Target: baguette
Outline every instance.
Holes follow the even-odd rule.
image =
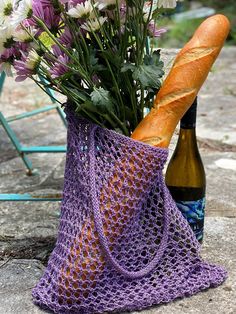
[[[192,104],[207,76],[213,64],[220,52],[226,39],[230,29],[230,24],[228,19],[224,15],[218,14],[206,19],[198,28],[191,39],[178,54],[170,71],[154,101],[154,105],[150,112],[139,124],[131,135],[132,138],[155,146],[164,147],[168,147],[172,136],[179,121]]]

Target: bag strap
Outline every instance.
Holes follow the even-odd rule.
[[[98,126],[94,126],[90,134],[90,145],[89,151],[90,165],[89,170],[90,174],[91,192],[91,196],[94,218],[96,230],[97,230],[100,243],[109,261],[117,271],[126,277],[133,279],[140,278],[145,276],[152,272],[157,265],[161,259],[167,246],[169,225],[169,222],[167,210],[168,206],[165,206],[164,207],[163,216],[164,220],[163,225],[163,233],[161,241],[158,249],[155,256],[149,264],[142,269],[138,271],[129,271],[119,264],[119,262],[113,257],[111,252],[109,248],[108,242],[104,232],[102,218],[100,210],[100,206],[98,198],[96,192],[95,164],[96,164],[94,136],[95,131]],[[163,193],[164,197],[163,202],[167,205],[167,193]],[[165,188],[164,179],[162,178],[163,187]]]

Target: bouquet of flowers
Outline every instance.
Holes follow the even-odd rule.
[[[46,92],[47,87],[66,96],[74,111],[95,123],[115,130],[128,136],[143,118],[145,108],[151,108],[154,96],[160,88],[163,72],[163,63],[160,59],[160,50],[151,49],[150,40],[161,35],[166,30],[157,28],[156,21],[164,8],[175,8],[177,0],[155,0],[151,1],[137,0],[1,0],[0,7],[0,70],[10,74],[14,71],[16,75],[16,81],[22,81],[29,77]]]

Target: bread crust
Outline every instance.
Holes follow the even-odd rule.
[[[224,15],[218,14],[206,19],[198,28],[191,39],[178,54],[170,71],[154,101],[154,105],[150,112],[140,123],[131,135],[133,139],[139,140],[152,145],[162,147],[168,147],[172,136],[179,121],[192,104],[207,76],[214,62],[219,54],[228,35],[230,28],[229,20]]]

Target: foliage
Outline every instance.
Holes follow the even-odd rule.
[[[192,36],[197,27],[200,25],[203,20],[203,19],[184,20],[180,22],[176,22],[168,21],[165,18],[165,24],[168,25],[168,30],[166,34],[159,40],[157,44],[160,46],[168,48],[182,48],[184,45]]]
[[[232,9],[233,7],[235,11],[236,7],[236,3],[235,0],[220,1],[216,0],[199,0],[199,2],[200,2],[205,6],[213,7],[217,9],[218,10],[226,9],[230,7]]]
[[[162,47],[175,48],[181,48],[191,37],[195,30],[200,24],[204,20],[200,18],[188,20],[184,20],[179,22],[176,22],[169,17],[165,16],[160,22],[159,25],[165,25],[168,31],[162,38],[157,40],[157,44]],[[236,1],[234,0],[225,1],[207,0],[199,0],[203,6],[215,8],[216,13],[221,13],[227,16],[231,23],[231,30],[226,42],[227,45],[236,45]],[[188,10],[190,6],[187,2],[184,2],[183,10]]]
[[[160,88],[163,74],[163,63],[160,59],[160,51],[149,49],[148,39],[160,36],[165,30],[156,28],[156,18],[164,8],[174,8],[177,0],[155,0],[151,1],[139,0],[9,0],[3,0],[0,5],[0,64],[1,70],[10,73],[13,68],[16,73],[16,81],[22,81],[29,77],[44,90],[48,87],[67,96],[69,102],[77,113],[100,125],[120,131],[128,136],[142,119],[145,107],[151,107],[153,97]],[[38,76],[44,79],[39,81]]]

